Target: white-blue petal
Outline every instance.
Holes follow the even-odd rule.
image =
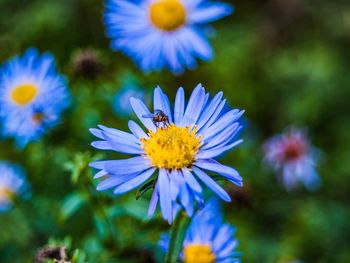
[[[182,122],[181,121],[181,126],[191,126],[195,125],[198,118],[201,112],[202,107],[204,100],[205,95],[205,91],[201,84],[198,84],[196,88],[193,91],[190,97]]]
[[[180,190],[182,184],[180,178],[179,179],[179,174],[177,170],[172,170],[170,176],[169,175],[170,183],[170,192],[172,200],[173,201],[175,201],[177,198],[179,194]]]
[[[189,217],[190,217],[193,215],[194,211],[194,204],[193,195],[191,191],[185,183],[181,188],[180,195],[180,201],[185,210]]]
[[[140,145],[132,144],[126,144],[126,141],[117,142],[115,137],[113,138],[112,138],[107,135],[103,133],[104,138],[108,143],[108,144],[112,146],[111,149],[112,149],[118,152],[130,154],[143,154],[144,152]]]
[[[208,4],[202,7],[197,8],[190,14],[189,19],[192,23],[196,23],[200,24],[204,23],[209,23],[220,19],[233,13],[234,9],[231,5],[223,3],[216,3],[212,4]]]
[[[145,127],[149,130],[155,131],[157,129],[152,121],[152,119],[143,117],[145,115],[149,115],[150,113],[150,112],[146,106],[141,100],[134,98],[130,98],[130,102],[134,112],[142,123],[143,123]]]
[[[220,250],[220,257],[224,257],[229,255],[236,248],[238,243],[237,240],[233,240],[232,242],[227,242],[225,247]]]
[[[122,194],[131,190],[141,185],[142,184],[151,177],[156,169],[154,168],[152,168],[139,174],[135,177],[124,183],[116,187],[114,191],[114,194]]]
[[[205,144],[200,148],[202,149],[208,149],[224,142],[228,139],[231,138],[236,135],[239,129],[239,123],[237,122],[230,125],[220,132],[218,133],[214,136],[207,140]]]
[[[169,102],[166,96],[163,92],[161,88],[159,86],[155,88],[154,93],[154,110],[160,110],[164,112],[168,117],[169,118],[169,122],[172,123],[172,115]]]
[[[228,225],[225,225],[221,226],[218,232],[213,241],[212,246],[213,250],[216,251],[220,251],[222,247],[224,247],[225,246],[227,242],[231,242],[233,241],[232,238],[234,234],[234,228]]]
[[[185,98],[184,91],[182,87],[181,87],[177,90],[176,99],[175,97],[174,115],[174,119],[175,125],[179,125],[182,121],[184,113],[185,103]]]
[[[109,174],[105,171],[103,170],[99,171],[99,172],[95,174],[93,178],[96,179],[98,179],[107,175]]]
[[[160,168],[158,180],[159,182],[159,189],[160,205],[162,213],[164,219],[167,219],[170,224],[172,220],[172,203],[170,195],[170,184],[168,174],[166,170]]]
[[[209,176],[204,172],[198,168],[197,167],[193,167],[193,171],[204,184],[215,193],[222,199],[227,202],[230,202],[231,200],[230,196],[227,193],[224,189],[220,186]]]
[[[213,114],[220,103],[223,95],[223,92],[218,92],[210,102],[208,106],[203,110],[203,112],[200,117],[198,122],[197,123],[197,128],[198,130],[203,127],[202,126],[206,124],[209,119]]]
[[[153,216],[154,213],[156,209],[159,198],[159,182],[157,181],[154,188],[150,202],[147,214],[148,216],[149,217]]]
[[[101,191],[103,191],[119,185],[129,181],[131,179],[137,176],[138,174],[139,173],[134,173],[132,174],[128,174],[115,176],[111,176],[104,180],[98,184],[96,190]]]
[[[92,146],[97,149],[104,150],[116,150],[115,147],[111,146],[107,141],[95,141],[91,143],[91,147]]]
[[[201,131],[202,138],[204,141],[209,138],[215,135],[219,132],[226,128],[228,126],[235,122],[241,115],[240,111],[235,109],[226,113],[217,121],[212,125],[205,130],[203,131]]]
[[[206,123],[201,127],[203,128],[198,129],[198,133],[202,133],[204,131],[209,127],[216,121],[222,110],[223,109],[226,102],[226,100],[222,100],[217,107],[214,112]]]
[[[188,34],[188,39],[192,40],[188,43],[192,50],[192,53],[196,56],[205,61],[211,60],[213,57],[213,50],[204,34],[199,28],[194,27],[190,28],[185,28],[187,36]]]
[[[215,147],[210,149],[204,150],[200,150],[200,151],[196,156],[197,159],[207,159],[215,157],[221,154],[226,151],[235,147],[244,141],[242,140],[238,140],[228,145],[220,147]]]
[[[89,166],[93,168],[103,170],[106,164],[111,163],[116,161],[113,160],[109,160],[105,161],[96,161],[89,163]]]
[[[221,148],[226,146],[227,145],[231,144],[235,139],[238,133],[241,131],[242,127],[243,126],[239,126],[232,134],[225,139],[224,139],[221,141],[217,141],[217,143],[214,143],[216,144],[209,147],[202,147],[201,150],[208,150],[216,148]],[[210,139],[209,141],[211,141]]]
[[[194,191],[198,193],[201,193],[202,191],[202,189],[200,185],[192,174],[187,168],[183,168],[182,170],[183,176],[188,186]]]
[[[212,159],[200,159],[195,162],[195,166],[196,166],[203,169],[215,172],[225,177],[231,181],[232,182],[240,186],[242,186],[242,178],[236,170],[228,166],[223,165],[216,161]]]
[[[141,156],[137,156],[139,157],[135,157],[127,159],[119,160],[115,160],[108,162],[106,162],[103,169],[107,171],[109,174],[114,175],[121,175],[133,173],[141,172],[151,167],[150,161]]]
[[[129,120],[128,125],[128,126],[130,130],[134,135],[136,137],[139,139],[144,138],[148,138],[148,136],[143,130],[135,121],[131,120]]]
[[[117,141],[119,142],[124,141],[125,143],[129,143],[140,144],[140,142],[134,135],[127,132],[122,131],[117,129],[107,127],[102,125],[98,125],[99,128],[103,131],[105,132],[102,132],[106,134],[110,137],[113,138]]]
[[[102,131],[100,129],[92,128],[88,130],[90,131],[90,133],[97,137],[101,139],[103,139]]]

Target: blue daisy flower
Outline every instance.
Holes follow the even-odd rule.
[[[45,53],[40,56],[36,49],[31,48],[26,51],[22,57],[17,56],[9,60],[0,70],[0,119],[2,126],[2,136],[10,138],[15,138],[16,142],[19,147],[23,147],[31,141],[40,139],[45,132],[59,122],[62,111],[67,108],[69,101],[69,96],[65,78],[61,75],[57,74],[55,70],[55,62],[53,56],[49,53]]]
[[[107,29],[107,35],[112,40],[111,45],[112,49],[121,51],[133,59],[143,71],[156,71],[166,68],[175,73],[180,73],[186,68],[193,69],[197,66],[196,58],[206,61],[213,59],[213,50],[208,42],[205,30],[205,26],[211,22],[222,18],[232,13],[234,8],[231,5],[223,3],[213,2],[206,0],[144,0],[140,1],[122,0],[106,0],[105,22]]]
[[[20,166],[6,162],[2,161],[0,163],[0,213],[8,210],[12,207],[14,199],[17,197],[24,196],[28,191],[27,183],[26,181],[24,172]]]
[[[242,179],[236,170],[217,162],[213,158],[233,148],[243,141],[235,138],[241,127],[238,121],[244,112],[237,109],[231,110],[221,115],[225,102],[221,91],[211,99],[200,84],[193,90],[186,108],[184,91],[182,87],[178,89],[175,100],[174,113],[172,112],[168,98],[158,86],[154,92],[154,115],[140,99],[131,98],[130,102],[135,113],[147,130],[147,133],[134,121],[129,121],[130,133],[100,125],[98,129],[90,129],[91,133],[101,140],[92,143],[93,147],[103,150],[110,150],[122,153],[136,155],[132,158],[120,160],[99,161],[89,164],[94,168],[100,170],[95,176],[103,181],[96,187],[99,191],[114,188],[114,194],[122,194],[140,186],[147,181],[152,184],[154,188],[149,208],[149,216],[153,215],[159,199],[162,213],[164,218],[171,222],[176,211],[176,204],[181,205],[191,217],[193,213],[195,201],[199,206],[203,204],[202,189],[200,181],[225,201],[230,201],[230,197],[221,186],[214,181],[204,170],[217,173],[238,186],[242,186]],[[157,176],[151,176],[158,170]]]
[[[219,208],[220,206],[217,200],[211,199],[203,209],[198,211],[193,218],[187,230],[183,244],[183,248],[180,257],[181,262],[190,263],[239,263],[240,261],[240,253],[235,251],[239,242],[234,237],[236,228],[228,224],[224,224],[223,221],[221,212]],[[165,252],[168,252],[169,240],[169,234],[163,234],[159,243],[160,248]]]
[[[313,191],[319,187],[320,183],[320,179],[315,168],[316,162],[317,150],[311,146],[304,131],[296,128],[289,128],[285,133],[273,136],[273,137],[267,140],[263,147],[266,162],[275,170],[282,173],[282,182],[287,191],[294,190],[299,182],[302,182],[308,190]]]

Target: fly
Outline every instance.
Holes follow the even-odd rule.
[[[152,120],[152,121],[157,128],[159,127],[159,123],[163,123],[164,126],[167,126],[169,123],[169,119],[168,117],[163,111],[156,109],[153,114],[148,114],[141,116],[144,118],[151,118]]]

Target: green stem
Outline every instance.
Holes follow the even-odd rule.
[[[177,216],[172,226],[170,240],[168,249],[165,261],[165,263],[176,263],[178,260],[182,247],[184,239],[186,234],[187,228],[190,222],[190,218],[183,212],[180,212]]]

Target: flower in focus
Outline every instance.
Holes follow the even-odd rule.
[[[50,53],[45,53],[40,56],[36,49],[28,49],[22,57],[17,56],[8,61],[0,70],[0,117],[2,125],[2,136],[15,138],[18,146],[23,147],[29,142],[41,138],[46,131],[58,123],[62,112],[69,105],[69,96],[66,85],[66,81],[64,77],[56,73],[54,59]]]
[[[182,206],[190,217],[193,213],[196,200],[199,206],[203,203],[202,188],[198,181],[200,181],[225,201],[230,201],[230,197],[222,187],[213,180],[204,170],[217,173],[238,186],[242,186],[242,179],[236,170],[228,166],[223,165],[215,160],[213,158],[233,148],[243,141],[235,138],[241,127],[238,122],[244,111],[233,109],[223,114],[222,110],[226,101],[222,99],[223,93],[219,92],[211,99],[200,84],[193,90],[186,108],[184,91],[181,87],[177,90],[173,115],[168,98],[158,86],[154,92],[154,112],[161,113],[163,123],[159,121],[159,114],[152,115],[141,99],[130,98],[131,105],[138,118],[147,129],[146,133],[135,121],[129,121],[129,128],[131,133],[125,132],[100,125],[98,129],[90,129],[91,133],[101,140],[91,143],[96,149],[110,150],[137,156],[121,160],[97,161],[90,164],[94,168],[100,170],[94,177],[102,179],[96,190],[104,190],[114,188],[114,194],[122,194],[142,185],[148,180],[152,179],[145,185],[151,184],[154,188],[148,212],[149,216],[153,215],[159,199],[163,217],[171,223],[178,204]],[[157,176],[151,176],[158,170]]]
[[[198,211],[193,218],[187,230],[183,246],[182,252],[180,256],[181,261],[187,263],[236,263],[240,262],[240,253],[235,251],[238,244],[238,241],[234,238],[235,230],[233,226],[223,223],[221,211],[219,211],[219,204],[216,200],[211,199],[203,209]],[[169,241],[169,234],[164,234],[161,238],[159,245],[164,252],[168,251]]]
[[[2,161],[0,163],[0,212],[4,212],[11,208],[13,203],[14,199],[21,195],[24,195],[27,189],[27,183],[24,174],[23,170],[17,165],[12,164]]]
[[[197,64],[196,58],[206,61],[211,60],[213,56],[213,52],[206,35],[204,28],[208,23],[224,17],[232,13],[233,9],[231,5],[223,3],[213,2],[206,0],[193,1],[191,0],[142,0],[137,2],[128,0],[106,0],[106,6],[105,21],[108,37],[112,39],[111,47],[115,50],[120,50],[133,59],[143,71],[150,71],[159,70],[166,68],[175,73],[180,73],[186,68],[195,68]]]
[[[303,183],[308,190],[314,190],[320,185],[320,179],[315,169],[316,151],[310,144],[304,131],[296,128],[291,128],[282,134],[274,136],[268,140],[264,145],[263,148],[265,155],[265,159],[270,166],[282,173],[282,181],[286,189],[290,190],[294,189],[299,181]]]
[[[118,116],[124,116],[126,117],[131,115],[132,113],[132,108],[130,104],[130,98],[133,97],[144,101],[146,96],[144,90],[138,87],[137,85],[133,84],[126,84],[122,89],[118,90],[118,91],[114,97],[113,100],[112,104],[113,110]]]

